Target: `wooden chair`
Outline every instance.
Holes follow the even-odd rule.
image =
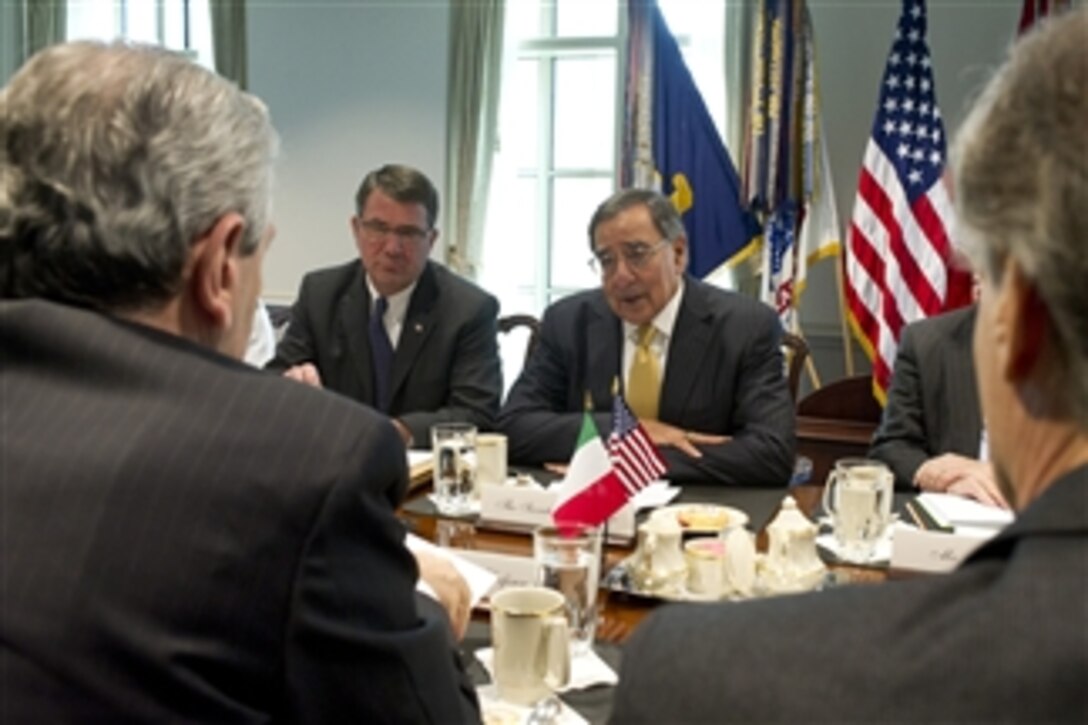
[[[837,380],[805,396],[798,404],[797,412],[799,416],[807,416],[871,424],[874,428],[880,421],[883,409],[873,396],[871,375],[861,375]]]
[[[811,483],[823,484],[835,461],[844,457],[866,457],[873,433],[881,420],[882,408],[872,395],[872,381],[869,374],[836,380],[805,396],[797,405],[797,432],[798,454],[812,460]]]
[[[808,345],[802,337],[785,331],[782,337],[781,344],[786,366],[786,373],[792,400],[797,405],[801,375],[806,361],[810,353]]]
[[[527,363],[531,355],[537,346],[540,328],[540,323],[534,316],[526,314],[514,314],[498,318],[498,330],[501,335],[507,335],[520,328],[525,328],[528,332],[523,356],[521,361],[523,365]]]

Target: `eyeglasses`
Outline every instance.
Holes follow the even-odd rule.
[[[652,257],[671,242],[667,239],[663,239],[656,243],[634,242],[620,245],[620,253],[626,265],[632,269],[640,269],[646,266]],[[608,276],[615,272],[618,262],[618,256],[613,251],[601,251],[596,253],[587,261],[593,272]]]
[[[381,221],[373,220],[359,221],[359,225],[363,231],[363,236],[369,241],[375,242],[388,238],[391,234],[402,244],[420,243],[426,238],[430,230],[408,225],[396,227],[392,227]]]

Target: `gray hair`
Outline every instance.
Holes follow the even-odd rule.
[[[263,104],[222,78],[169,51],[149,46],[77,42],[52,46],[30,59],[0,94],[0,158],[4,171],[0,183],[0,297],[41,297],[101,310],[130,310],[158,305],[178,294],[190,245],[227,212],[241,213],[246,222],[241,252],[251,254],[269,225],[272,166],[278,142]]]
[[[594,251],[594,236],[596,228],[601,224],[614,218],[622,212],[639,205],[646,206],[657,231],[666,239],[672,241],[679,237],[686,237],[686,231],[679,215],[672,203],[658,192],[645,189],[624,189],[616,192],[598,206],[593,215],[588,227],[590,250]],[[644,240],[649,242],[654,240]]]
[[[418,170],[408,166],[395,164],[388,164],[376,170],[372,171],[365,176],[356,193],[356,212],[361,215],[369,196],[375,189],[379,189],[385,194],[400,203],[417,203],[422,205],[426,212],[428,228],[433,228],[437,218],[439,205],[438,192],[428,177]]]
[[[1088,428],[1088,178],[1088,8],[1080,8],[1049,21],[1012,47],[1009,59],[989,83],[958,134],[953,156],[958,216],[970,234],[975,265],[1000,285],[1003,266],[1011,255],[1031,280],[1046,306],[1056,334],[1050,339],[1055,351],[1054,400],[1061,400],[1082,429]]]

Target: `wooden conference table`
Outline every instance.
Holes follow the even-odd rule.
[[[415,493],[398,513],[414,533],[430,540],[453,547],[532,557],[532,542],[530,533],[512,533],[481,528],[468,521],[439,518],[426,496],[428,488]],[[823,486],[807,485],[790,488],[758,489],[688,484],[684,486],[676,503],[710,503],[732,506],[746,512],[750,518],[749,527],[758,533],[757,548],[762,551],[767,546],[765,528],[773,517],[785,495],[793,495],[801,509],[812,519],[819,508]],[[618,672],[620,644],[650,612],[664,602],[619,592],[607,592],[601,589],[601,609],[595,651]],[[605,722],[611,705],[610,688],[594,688],[562,695],[563,700],[591,722]],[[463,654],[468,669],[477,682],[487,682],[487,675],[470,654],[477,649],[491,645],[486,612],[477,612],[463,644]],[[885,581],[887,570],[852,566],[828,565],[837,583],[860,583]],[[609,545],[606,552],[606,568],[610,568],[634,552],[632,547]]]

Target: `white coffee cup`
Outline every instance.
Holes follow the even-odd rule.
[[[480,484],[502,484],[506,482],[507,476],[507,437],[499,433],[479,433],[476,437],[477,467],[477,492]]]
[[[889,468],[880,461],[856,458],[847,458],[836,461],[835,468],[829,475],[823,494],[823,506],[831,518],[835,536],[840,548],[839,557],[845,561],[856,563],[866,563],[871,558],[891,519],[891,504],[893,495],[894,477]]]
[[[568,683],[570,674],[570,659],[568,629],[563,595],[554,590],[542,587],[510,587],[499,591],[490,597],[492,639],[494,651],[493,675],[501,700],[515,704],[528,705],[538,701]]]
[[[727,592],[726,571],[725,561],[726,555],[725,543],[719,536],[694,538],[684,543],[684,552],[687,565],[687,589],[693,594],[710,598],[720,598]]]

